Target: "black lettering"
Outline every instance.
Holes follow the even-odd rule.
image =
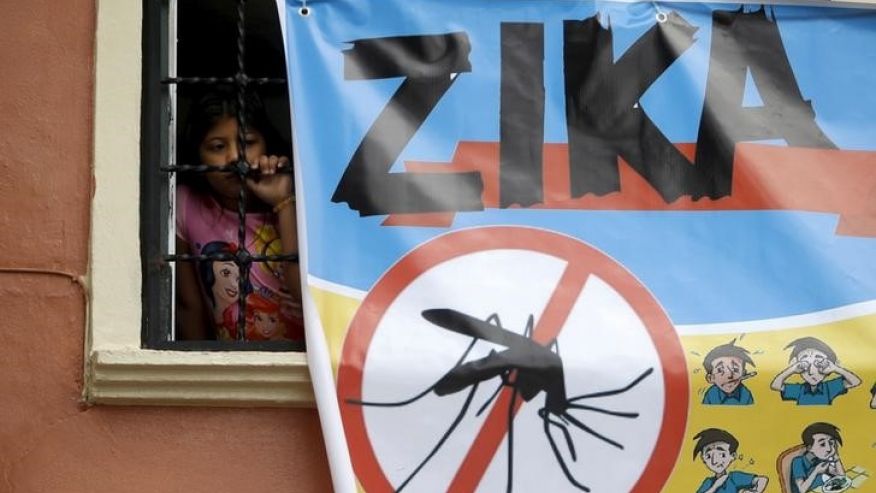
[[[456,74],[471,71],[468,55],[471,48],[465,32],[440,35],[390,37],[354,41],[352,48],[344,52],[345,79],[369,79],[406,77],[370,128],[352,157],[332,197],[333,203],[346,202],[362,216],[390,214],[477,210],[483,210],[482,196],[483,184],[480,173],[389,173],[390,169],[408,143],[455,80]]]
[[[743,141],[783,138],[790,146],[824,148],[836,148],[816,124],[811,102],[803,99],[785,51],[777,24],[767,18],[764,7],[755,12],[731,11],[714,11],[713,18],[711,52],[705,101],[697,141],[696,166],[715,171],[709,178],[712,199],[731,194],[733,161],[736,143]],[[748,108],[742,106],[747,70],[750,70],[764,106]]]
[[[542,24],[532,23],[502,23],[501,28],[501,97],[500,120],[500,206],[504,208],[516,204],[526,207],[543,201],[543,160],[545,91],[544,86],[544,29]]]
[[[643,93],[680,55],[692,45],[695,28],[674,12],[667,15],[664,22],[658,22],[632,45],[615,64],[613,60],[613,38],[611,28],[604,29],[595,15],[585,21],[564,21],[564,66],[567,126],[569,144],[571,191],[573,198],[590,193],[601,195],[620,191],[618,157],[623,157],[668,203],[685,194],[697,194],[701,185],[693,166],[660,131],[638,103]]]

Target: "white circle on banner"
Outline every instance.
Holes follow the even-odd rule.
[[[364,370],[362,400],[368,402],[399,402],[422,393],[453,369],[473,339],[430,323],[421,315],[426,309],[447,308],[484,320],[495,314],[503,329],[523,335],[530,314],[537,324],[568,265],[566,261],[543,253],[521,250],[491,250],[458,257],[435,266],[406,287],[387,309],[372,338]],[[446,491],[490,412],[475,415],[502,382],[499,376],[480,382],[463,416],[459,415],[474,385],[454,394],[439,396],[432,392],[418,400],[399,407],[363,406],[366,425],[374,451],[391,484],[416,492]],[[591,274],[574,304],[557,340],[565,378],[566,398],[624,387],[650,368],[659,369],[660,359],[644,325],[626,300],[604,281]],[[567,425],[577,457],[574,461],[559,426],[548,427],[571,475],[593,491],[629,491],[639,478],[653,450],[662,424],[664,387],[661,372],[654,372],[626,393],[586,400],[587,405],[615,411],[639,413],[635,418],[613,416],[590,410],[569,409],[570,414],[598,433],[623,446],[616,447],[572,425]],[[514,491],[578,491],[565,475],[547,437],[538,410],[545,406],[544,391],[520,408],[513,421],[513,457],[512,482]],[[479,482],[478,492],[504,491],[508,480],[508,441],[506,436]],[[481,340],[472,347],[464,362],[490,357],[491,350],[500,353],[508,348]],[[429,460],[425,461],[458,416],[459,423]]]

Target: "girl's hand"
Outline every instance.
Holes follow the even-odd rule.
[[[292,175],[285,173],[278,173],[279,170],[289,167],[289,160],[286,156],[262,155],[250,163],[250,168],[254,170],[258,169],[261,174],[246,179],[247,188],[261,200],[272,207],[288,197],[292,192]]]

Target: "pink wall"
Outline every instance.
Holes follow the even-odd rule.
[[[0,492],[113,492],[323,492],[331,490],[323,443],[315,410],[82,407],[81,402],[86,301],[80,288],[62,275],[11,273],[10,268],[38,268],[80,275],[86,273],[91,194],[93,57],[95,0],[68,0],[62,3],[48,0],[30,0],[7,5],[0,17],[0,213],[0,447]]]

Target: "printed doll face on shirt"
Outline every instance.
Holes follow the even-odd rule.
[[[725,472],[736,458],[736,454],[730,452],[730,444],[721,441],[717,441],[709,444],[704,447],[702,453],[702,459],[707,468],[717,475]]]
[[[214,276],[214,282],[212,288],[213,296],[217,306],[223,307],[231,304],[238,299],[239,291],[239,280],[240,276],[238,267],[233,261],[215,261],[212,265]]]
[[[736,390],[741,382],[741,378],[745,371],[744,364],[741,358],[729,356],[714,359],[711,373],[707,374],[706,378],[708,382],[715,385],[723,392],[729,394]]]
[[[823,461],[834,459],[837,452],[837,443],[834,437],[827,434],[819,433],[813,434],[813,444],[809,447],[809,451],[819,459]]]
[[[213,167],[220,167],[236,163],[239,157],[238,150],[238,127],[236,118],[229,116],[224,116],[217,121],[206,134],[198,149],[200,158],[202,163]],[[205,173],[207,182],[215,193],[221,197],[234,200],[239,199],[240,185],[240,180],[237,173]],[[250,127],[245,137],[247,162],[254,162],[261,156],[266,155],[266,142],[260,131]]]
[[[797,358],[797,364],[802,370],[801,375],[804,380],[811,385],[816,385],[825,379],[828,373],[825,373],[825,368],[829,367],[829,361],[826,354],[816,349],[805,349],[798,354]]]
[[[261,336],[267,339],[272,339],[280,335],[281,326],[278,313],[272,313],[256,310],[253,316],[253,321],[256,332]]]

